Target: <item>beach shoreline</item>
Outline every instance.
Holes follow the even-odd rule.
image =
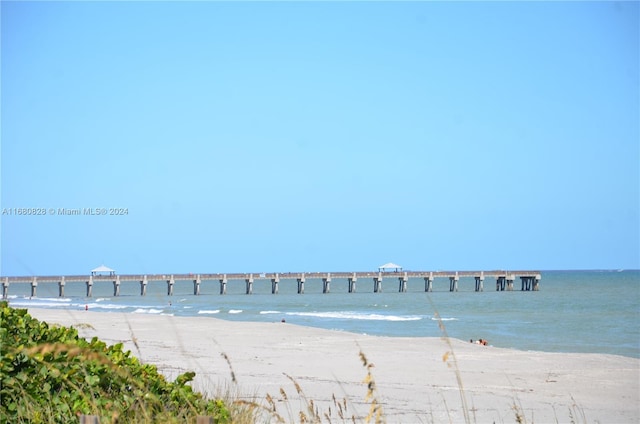
[[[374,365],[371,371],[377,387],[376,395],[382,406],[387,422],[464,422],[461,393],[465,399],[472,422],[516,422],[516,408],[527,422],[611,422],[630,423],[640,421],[640,359],[602,354],[531,352],[477,345],[465,341],[432,337],[397,337],[373,336],[301,326],[283,322],[246,322],[144,314],[27,308],[32,316],[47,323],[76,327],[83,338],[97,337],[108,344],[121,343],[143,362],[154,364],[169,380],[186,371],[196,372],[193,388],[210,396],[222,395],[226,389],[243,395],[248,400],[263,401],[267,393],[278,402],[279,414],[294,421],[299,410],[306,410],[306,405],[297,393],[292,379],[301,387],[304,398],[313,400],[321,414],[334,406],[333,398],[349,400],[348,416],[365,417],[369,411],[365,399],[367,388],[363,381],[368,373],[361,363],[360,352]],[[288,401],[284,402],[282,391],[286,393]]]

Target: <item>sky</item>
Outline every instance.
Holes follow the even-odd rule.
[[[173,273],[370,271],[391,260],[409,270],[519,270],[640,268],[640,6],[635,2],[0,2],[1,17],[1,232],[0,275],[77,275],[104,264],[121,273]],[[63,210],[78,210],[80,215],[63,215]]]

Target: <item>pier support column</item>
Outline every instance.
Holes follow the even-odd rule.
[[[37,287],[38,286],[37,279],[36,277],[33,277],[33,279],[31,283],[31,297],[36,297]]]
[[[380,272],[379,275],[376,277],[374,277],[374,293],[377,293],[382,292],[382,276]]]
[[[408,279],[406,271],[402,277],[399,277],[399,292],[401,292],[403,293],[407,291],[407,283]]]
[[[172,296],[173,294],[173,290],[175,282],[174,277],[175,276],[171,275],[169,280],[167,280],[167,294],[168,296]]]
[[[330,293],[330,288],[331,278],[330,274],[327,274],[327,277],[326,277],[322,279],[323,283],[323,294]]]
[[[535,291],[539,290],[537,288],[540,276],[538,275],[536,276],[521,276],[521,291]]]
[[[357,277],[355,273],[354,273],[352,277],[348,278],[348,292],[351,293],[355,293],[356,291],[356,287]]]
[[[92,297],[93,278],[93,276],[90,276],[88,281],[86,283],[86,297]]]
[[[497,278],[496,287],[496,291],[503,291],[505,290],[505,286],[506,278],[507,277],[501,276]]]
[[[303,273],[300,279],[299,277],[297,280],[298,286],[298,294],[304,294],[304,289],[305,277]]]
[[[66,277],[62,276],[60,281],[59,282],[59,297],[64,297],[65,282],[65,278]]]
[[[195,296],[196,296],[200,295],[201,281],[200,275],[198,273],[193,281],[194,286],[193,289],[194,289],[193,292]]]
[[[2,297],[3,299],[7,299],[8,297],[9,284],[8,277],[5,277],[5,278],[2,285],[3,285],[3,292]]]
[[[430,272],[429,276],[428,277],[424,277],[425,283],[425,292],[432,292],[433,278],[433,272]]]
[[[275,278],[271,279],[272,285],[272,294],[278,294],[279,288],[279,274],[276,273]]]
[[[513,291],[513,285],[515,277],[514,275],[508,275],[504,278],[506,278],[506,284],[507,288],[505,289],[508,291]]]
[[[475,279],[475,290],[476,292],[480,292],[483,291],[484,274],[481,272],[480,276],[476,276]]]
[[[541,277],[541,275],[536,275],[533,280],[533,288],[532,286],[533,291],[539,291],[539,284]]]
[[[116,276],[116,280],[113,281],[114,293],[113,297],[118,297],[120,294],[120,277],[118,276]]]
[[[457,271],[455,275],[455,276],[450,277],[450,292],[457,292],[458,290],[458,285],[459,277]]]
[[[246,294],[252,294],[253,292],[253,283],[254,281],[253,276],[251,273],[249,279],[245,279],[246,285]]]
[[[223,295],[227,293],[227,283],[228,281],[225,273],[223,276],[223,279],[220,280],[220,294]]]
[[[146,274],[145,276],[144,274],[143,278],[144,279],[140,281],[141,291],[141,296],[145,296],[146,295],[147,283],[148,283]]]

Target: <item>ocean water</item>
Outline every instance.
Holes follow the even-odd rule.
[[[298,294],[296,280],[280,280],[278,294],[271,294],[271,281],[255,280],[252,295],[245,295],[245,280],[230,280],[227,285],[227,295],[219,295],[219,281],[202,281],[200,296],[193,296],[193,282],[176,281],[173,296],[167,296],[167,285],[163,282],[149,282],[146,296],[140,296],[140,285],[136,282],[122,282],[119,297],[113,297],[113,285],[109,282],[94,282],[92,298],[85,297],[86,287],[84,283],[66,283],[64,298],[58,297],[58,285],[54,283],[38,283],[37,297],[29,298],[30,284],[12,284],[9,289],[9,303],[14,307],[85,309],[106,313],[115,312],[192,316],[204,320],[213,317],[226,320],[271,322],[284,320],[299,325],[374,335],[417,337],[442,337],[439,320],[443,323],[448,336],[464,340],[484,338],[493,346],[534,351],[604,353],[640,358],[640,270],[616,270],[612,271],[543,271],[539,292],[520,292],[520,280],[514,281],[514,292],[496,292],[494,280],[486,278],[483,292],[474,292],[475,282],[473,278],[460,278],[458,292],[449,292],[449,279],[435,279],[432,293],[424,293],[424,279],[410,279],[406,293],[398,293],[398,280],[384,279],[382,293],[373,293],[373,281],[358,279],[356,293],[347,293],[347,280],[333,279],[330,293],[323,294],[321,280],[306,280],[304,294]]]

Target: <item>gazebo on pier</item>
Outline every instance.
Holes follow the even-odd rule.
[[[402,272],[402,267],[399,265],[392,263],[387,263],[377,268],[380,272]]]
[[[106,265],[102,265],[98,267],[90,271],[92,276],[102,275],[115,276],[115,270],[105,266]]]

